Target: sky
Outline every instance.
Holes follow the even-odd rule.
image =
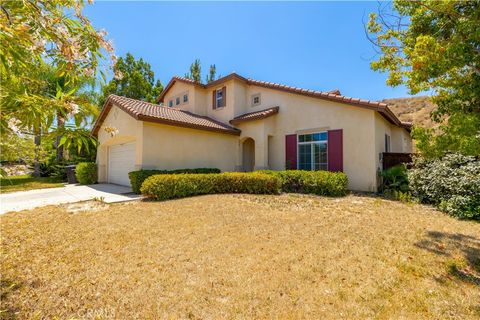
[[[128,52],[150,63],[155,74],[165,86],[173,75],[183,76],[196,58],[202,61],[202,74],[206,74],[211,63],[217,66],[217,75],[227,75],[233,71],[248,78],[279,83],[304,88],[325,91],[339,88],[343,95],[373,100],[409,96],[407,88],[403,87],[392,88],[385,85],[386,75],[370,70],[370,62],[375,59],[375,51],[365,34],[364,25],[369,13],[377,10],[378,2],[174,2],[106,2],[98,1],[93,5],[87,6],[84,12],[96,29],[105,28],[112,40],[118,56],[123,56]]]

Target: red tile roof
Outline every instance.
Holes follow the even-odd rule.
[[[247,113],[236,117],[228,122],[232,124],[236,124],[247,121],[262,119],[266,118],[278,113],[279,111],[279,107],[277,106],[278,107],[274,107],[259,111]]]
[[[112,106],[114,104],[137,120],[191,128],[218,132],[239,135],[241,131],[228,125],[207,117],[201,116],[185,111],[169,108],[138,100],[115,95],[110,95],[108,98],[100,115],[96,121],[92,130],[92,134],[96,136],[101,126]]]
[[[408,129],[408,126],[402,123],[388,107],[386,103],[350,97],[341,95],[340,91],[338,89],[326,92],[306,89],[269,82],[245,78],[235,73],[232,73],[228,75],[207,84],[202,84],[186,78],[175,76],[172,78],[159,97],[157,102],[162,102],[166,94],[176,81],[179,81],[192,84],[205,89],[218,85],[229,80],[234,79],[241,81],[249,85],[254,85],[271,89],[317,98],[352,105],[377,111],[389,122],[398,126]]]

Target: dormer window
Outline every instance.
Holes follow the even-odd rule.
[[[253,95],[252,96],[252,107],[255,106],[257,106],[261,104],[260,94],[255,94]]]
[[[173,100],[169,100],[168,105],[168,107],[173,107]]]
[[[225,107],[226,103],[226,87],[222,87],[224,88],[218,89],[213,91],[213,109],[215,109]]]

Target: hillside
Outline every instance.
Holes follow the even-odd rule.
[[[400,120],[408,122],[412,122],[416,125],[431,128],[439,126],[430,119],[430,113],[435,109],[435,105],[430,101],[429,97],[425,96],[419,97],[399,98],[389,99],[385,99],[381,101],[388,104],[390,109],[398,116]]]

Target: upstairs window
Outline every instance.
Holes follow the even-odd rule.
[[[226,106],[226,87],[222,87],[224,88],[218,89],[213,91],[213,101],[212,106],[213,104],[213,109],[221,108]]]
[[[180,97],[176,97],[176,105],[179,105],[180,103]]]
[[[252,106],[257,106],[261,104],[260,94],[254,94],[256,95],[252,95]]]
[[[173,100],[169,100],[168,105],[168,107],[173,107]]]
[[[328,164],[327,149],[328,137],[327,132],[321,132],[310,134],[298,135],[298,169],[303,170],[328,170]]]
[[[188,94],[184,94],[183,97],[183,103],[187,103],[188,101]]]

